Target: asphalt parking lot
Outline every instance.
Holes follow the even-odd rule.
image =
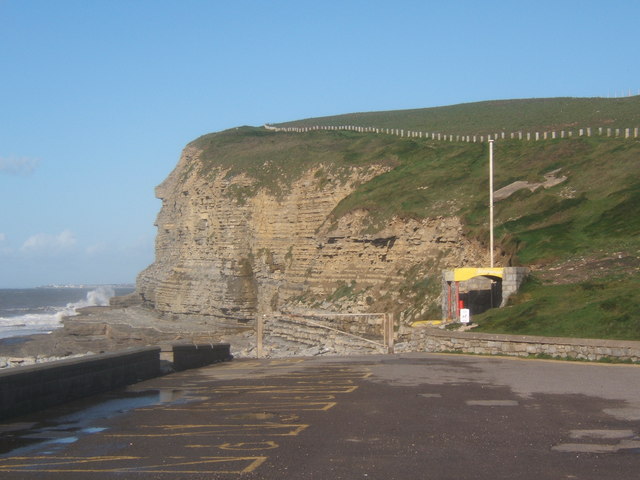
[[[239,360],[164,376],[119,391],[0,423],[0,478],[5,479],[49,478],[234,479],[626,479],[638,478],[640,467],[640,367],[454,355],[406,354],[379,356]]]

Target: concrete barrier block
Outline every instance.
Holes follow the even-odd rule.
[[[231,360],[233,358],[230,352],[230,344],[201,344],[197,345],[191,344],[177,344],[173,346],[173,366],[174,370],[179,371],[187,369],[200,367],[214,363]]]

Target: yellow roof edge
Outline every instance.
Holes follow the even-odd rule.
[[[466,267],[462,268],[458,268],[454,269],[454,281],[465,281],[478,276],[487,276],[494,277],[503,278],[504,274],[504,268],[500,267]]]

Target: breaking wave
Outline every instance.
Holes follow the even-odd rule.
[[[42,333],[48,333],[62,326],[62,321],[64,317],[77,315],[77,309],[92,306],[104,306],[109,304],[109,299],[115,295],[114,287],[109,286],[101,286],[87,292],[85,298],[62,306],[55,306],[47,305],[30,307],[29,305],[16,307],[9,310],[4,310],[5,316],[0,316],[0,338],[28,335]]]

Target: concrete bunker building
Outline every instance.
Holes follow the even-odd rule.
[[[488,309],[505,306],[509,297],[516,292],[526,277],[529,271],[527,267],[473,268],[466,267],[443,271],[442,280],[442,318],[446,321],[459,321],[461,308],[466,308],[470,310],[471,315],[482,313]]]

